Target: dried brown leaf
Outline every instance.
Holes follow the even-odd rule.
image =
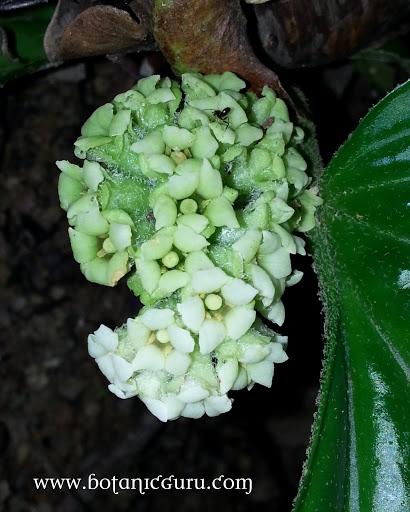
[[[57,46],[69,22],[71,22],[75,17],[92,4],[92,0],[59,0],[53,16],[47,28],[44,39],[44,46],[46,54],[49,60],[52,61],[58,60],[57,56]]]
[[[134,0],[129,3],[130,13],[111,5],[88,5],[92,2],[80,0],[80,2],[68,2],[72,8],[67,7],[66,2],[61,1],[58,8],[60,13],[54,17],[46,33],[45,44],[47,54],[50,60],[65,60],[98,55],[113,54],[121,54],[155,48],[154,40],[150,35],[150,19],[149,0]]]
[[[296,68],[325,64],[347,56],[368,45],[379,44],[388,38],[405,31],[410,27],[410,0],[393,0],[389,2],[382,0],[343,0],[317,0],[311,3],[304,0],[281,0],[254,6],[258,30],[258,36],[265,51],[274,62],[283,67]]]
[[[166,2],[159,0],[154,3],[153,22],[154,35],[162,52],[177,74],[189,71],[195,71],[205,74],[222,73],[226,71],[232,71],[247,81],[251,89],[259,94],[265,84],[270,85],[281,97],[291,101],[275,73],[260,62],[254,53],[248,38],[246,28],[246,20],[241,11],[239,0],[177,0]]]

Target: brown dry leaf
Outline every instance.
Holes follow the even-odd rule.
[[[153,25],[154,35],[162,52],[177,74],[189,71],[195,71],[205,74],[214,74],[232,71],[247,81],[251,89],[259,94],[265,84],[273,88],[282,98],[291,101],[275,73],[260,62],[255,55],[249,42],[246,30],[246,20],[241,11],[239,0],[175,0],[171,2],[156,1],[153,12]]]
[[[346,57],[364,47],[373,44],[380,44],[388,38],[404,32],[410,28],[410,0],[394,0],[390,2],[383,0],[343,0],[317,0],[310,2],[303,0],[284,0],[269,2],[254,7],[258,30],[258,36],[265,51],[274,62],[282,67],[293,68],[322,65]]]
[[[134,0],[130,5],[137,10],[134,16],[123,10],[110,5],[94,5],[84,9],[89,1],[80,2],[81,6],[80,13],[76,7],[70,10],[64,7],[65,2],[61,2],[61,15],[54,18],[46,34],[45,45],[49,60],[65,60],[98,55],[134,52],[152,48],[154,44],[149,34],[149,17],[146,11],[144,2],[138,2]]]
[[[50,23],[47,28],[44,39],[44,46],[47,57],[52,62],[58,60],[57,55],[57,47],[60,40],[68,23],[72,21],[75,17],[87,8],[91,6],[93,0],[59,0]]]

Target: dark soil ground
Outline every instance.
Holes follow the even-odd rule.
[[[0,116],[0,302],[0,369],[2,380],[0,391],[0,510],[13,512],[169,510],[198,511],[212,509],[220,511],[289,511],[296,492],[313,419],[323,350],[321,305],[317,297],[316,278],[310,268],[311,259],[305,264],[306,276],[300,284],[286,292],[287,320],[280,332],[289,335],[289,362],[276,366],[273,388],[236,392],[233,411],[217,418],[183,419],[163,424],[151,415],[137,398],[121,401],[107,391],[107,382],[87,353],[86,338],[102,323],[113,327],[136,315],[139,304],[123,282],[111,290],[86,281],[72,257],[67,232],[66,214],[60,209],[57,193],[58,170],[54,163],[58,159],[74,159],[71,146],[79,134],[81,125],[94,109],[133,85],[138,77],[157,71],[162,65],[158,57],[139,57],[131,68],[102,59],[73,64],[22,79],[9,85],[1,92]],[[381,94],[358,74],[353,64],[345,63],[325,69],[300,72],[296,76],[310,99],[316,120],[324,159],[328,159]],[[173,475],[178,478],[204,478],[208,481],[219,476],[252,478],[253,492],[247,495],[243,491],[149,490],[144,496],[133,490],[124,490],[115,495],[109,490],[82,490],[89,475],[95,473],[98,478],[144,478]],[[40,477],[84,478],[79,490],[36,490],[33,479]]]

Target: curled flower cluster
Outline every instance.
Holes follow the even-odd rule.
[[[180,307],[182,314],[178,315],[171,309],[149,309],[135,319],[129,319],[126,325],[114,332],[103,325],[88,339],[89,353],[96,361],[100,369],[110,382],[109,389],[120,398],[127,398],[138,395],[153,414],[163,421],[171,420],[180,416],[198,418],[204,415],[215,416],[230,410],[233,402],[227,395],[227,391],[251,387],[255,382],[270,387],[273,375],[273,364],[288,360],[283,348],[286,338],[270,333],[263,335],[256,329],[248,329],[245,334],[235,339],[228,338],[224,329],[216,331],[214,323],[223,326],[220,322],[205,318],[205,308],[200,298],[193,298]],[[181,320],[191,307],[204,318],[197,334]],[[209,337],[219,344],[211,349]],[[212,337],[216,332],[219,336],[217,340]],[[197,326],[202,319],[196,318]]]
[[[253,93],[240,93],[246,84],[233,74],[203,76],[193,73],[182,75],[182,84],[155,76],[140,80],[133,89],[117,96],[112,103],[99,107],[84,125],[74,153],[85,161],[82,168],[65,161],[56,163],[61,170],[59,189],[61,205],[67,212],[70,238],[74,256],[89,281],[112,286],[129,272],[128,285],[146,306],[137,317],[113,332],[103,325],[89,337],[89,351],[110,383],[109,389],[122,399],[137,395],[160,420],[165,421],[182,416],[198,418],[205,414],[214,416],[230,410],[232,401],[226,392],[260,384],[271,387],[274,363],[286,361],[286,339],[267,328],[257,319],[256,311],[281,326],[285,315],[281,298],[286,286],[297,284],[303,274],[291,267],[291,254],[305,254],[304,243],[293,231],[306,231],[314,227],[314,210],[321,201],[308,187],[307,164],[295,147],[303,141],[303,131],[291,123],[286,105],[266,86],[260,99]]]

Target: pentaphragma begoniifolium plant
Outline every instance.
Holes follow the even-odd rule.
[[[231,72],[220,75],[183,74],[181,83],[157,75],[142,79],[130,90],[115,97],[113,101],[97,109],[82,127],[81,135],[75,143],[75,155],[84,161],[82,167],[65,161],[56,162],[60,170],[59,193],[61,205],[67,212],[70,240],[74,256],[86,278],[96,283],[112,287],[126,275],[129,287],[145,306],[136,316],[114,331],[103,325],[87,338],[89,352],[109,382],[109,389],[120,398],[139,397],[153,414],[163,421],[184,417],[215,416],[230,410],[233,403],[227,392],[246,388],[251,389],[255,383],[271,387],[275,363],[286,362],[286,338],[264,325],[257,313],[281,327],[286,314],[281,299],[286,287],[299,283],[303,273],[291,267],[291,254],[305,254],[304,241],[293,233],[313,229],[315,208],[321,203],[306,171],[308,165],[298,150],[304,137],[303,130],[291,122],[286,104],[270,88],[265,87],[260,98],[251,92],[242,93],[246,84]]]

